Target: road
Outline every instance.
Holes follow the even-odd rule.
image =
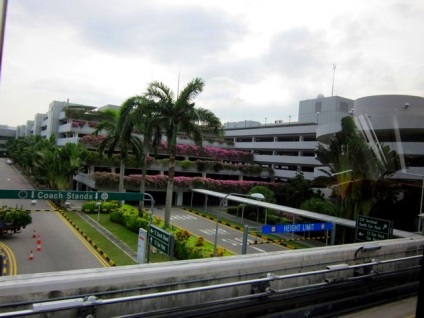
[[[179,208],[173,208],[171,215],[171,224],[184,229],[195,235],[203,238],[213,244],[215,239],[216,227],[216,222],[191,213]],[[221,224],[219,224],[218,231],[218,236],[217,245],[236,254],[241,254],[243,241],[243,232]],[[262,244],[258,245],[247,245],[247,254],[281,251],[285,249],[283,246],[274,244]],[[164,217],[164,209],[156,209],[155,214],[163,219]],[[248,237],[248,242],[254,242],[256,239],[259,243],[265,241],[250,235]]]
[[[87,242],[80,237],[77,233],[63,218],[58,212],[31,212],[32,219],[32,223],[20,232],[9,236],[0,236],[0,247],[5,246],[11,250],[16,261],[16,268],[10,272],[20,274],[28,274],[55,271],[61,271],[90,268],[97,268],[107,266],[107,264],[90,246]],[[0,170],[1,174],[0,183],[0,189],[32,189],[32,187],[14,166],[6,164],[5,158],[0,158]],[[25,209],[52,210],[46,201],[39,200],[35,206],[31,206],[31,200],[24,200],[2,199],[2,205],[23,207]],[[29,259],[32,250],[33,260]],[[36,244],[39,239],[42,244]],[[10,265],[14,266],[12,261]]]

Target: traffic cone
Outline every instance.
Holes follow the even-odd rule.
[[[37,251],[41,251],[41,237],[39,234],[37,242]]]
[[[36,230],[34,228],[33,235],[33,236],[31,237],[36,238]]]
[[[30,251],[29,260],[33,260],[34,259],[33,250]]]

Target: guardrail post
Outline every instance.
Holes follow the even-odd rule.
[[[247,253],[247,243],[248,239],[249,227],[248,225],[244,225],[243,239],[242,250],[242,255],[248,254]]]
[[[418,317],[424,317],[424,270],[424,248],[423,250],[423,257],[421,260],[420,282],[419,285],[417,301],[416,314],[415,316]]]

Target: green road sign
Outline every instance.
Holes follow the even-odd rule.
[[[45,190],[8,190],[0,189],[0,199],[18,199],[41,200],[104,200],[113,200],[140,201],[144,201],[144,193],[135,193],[105,192],[97,192],[75,191],[67,191]]]
[[[157,227],[153,225],[149,225],[149,238],[150,246],[152,246],[156,248],[169,256],[172,256],[173,252],[174,239],[173,235],[169,233],[164,230]]]
[[[356,241],[370,241],[383,240],[390,239],[393,231],[392,222],[387,220],[380,219],[364,216],[358,216],[356,224]]]

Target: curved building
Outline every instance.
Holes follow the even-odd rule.
[[[358,127],[364,134],[370,144],[377,150],[381,144],[387,145],[398,153],[400,158],[400,167],[406,174],[415,174],[419,176],[424,176],[424,97],[404,95],[375,95],[360,98],[354,101],[350,114],[354,115]],[[317,141],[326,143],[331,136],[340,130],[340,123],[335,122],[329,124],[323,125],[317,128]]]

